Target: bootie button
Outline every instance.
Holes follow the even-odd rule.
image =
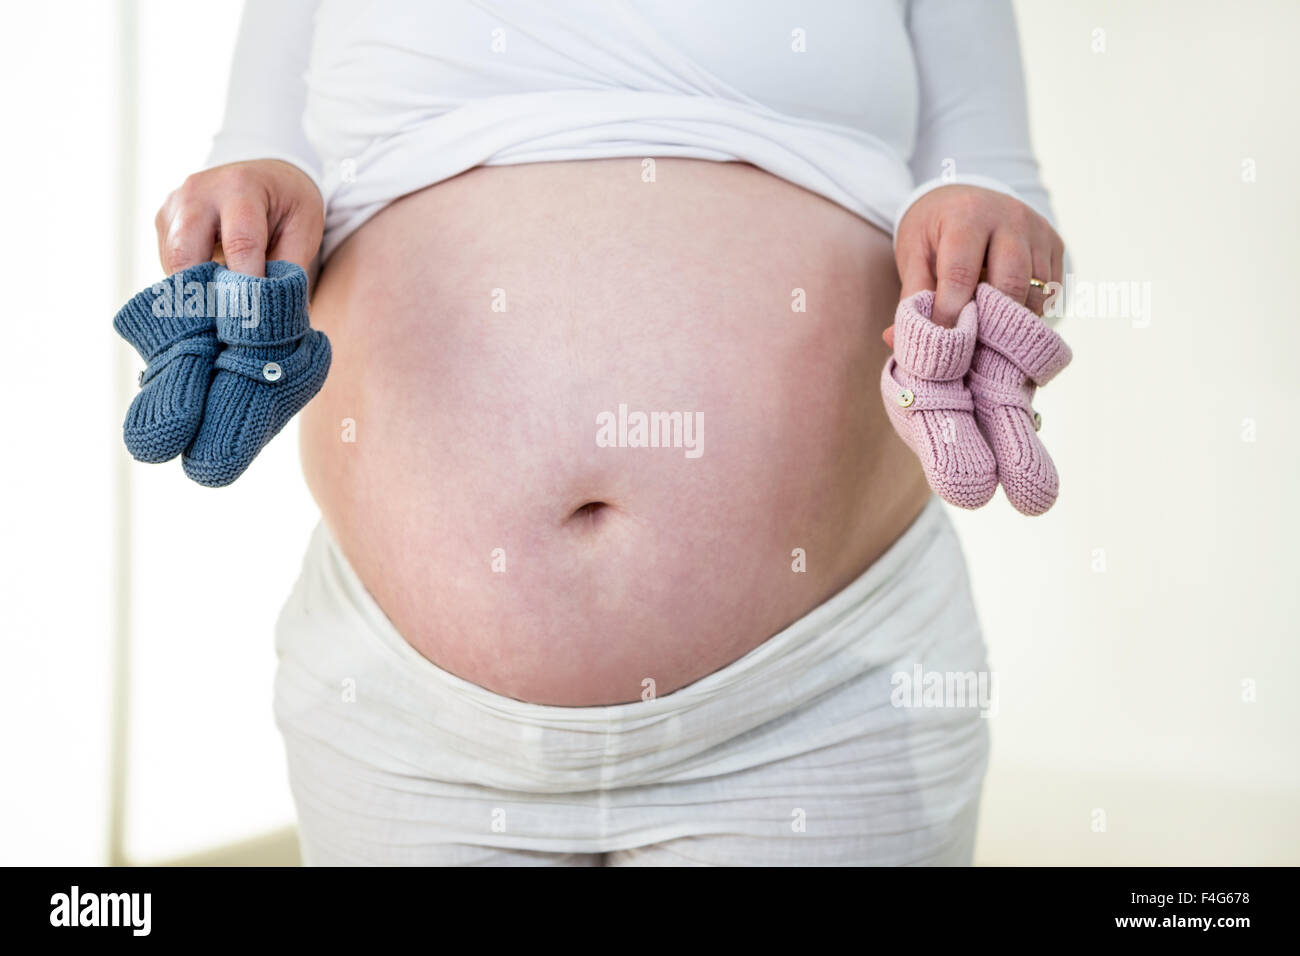
[[[275,362],[268,362],[263,366],[262,373],[264,378],[269,382],[273,383],[279,380],[283,374],[281,366]]]
[[[1032,420],[1036,432],[1041,430],[1042,420],[1041,414],[1034,410]]]
[[[137,380],[138,384],[138,388],[143,386],[144,378],[145,371],[143,369],[139,371]]]
[[[912,391],[908,389],[904,389],[897,395],[897,401],[900,406],[904,408],[914,405],[915,397]]]

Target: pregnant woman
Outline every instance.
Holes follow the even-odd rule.
[[[975,705],[925,706],[903,685],[923,674],[986,675],[985,653],[958,543],[914,456],[892,431],[879,394],[887,328],[902,294],[936,289],[933,321],[952,327],[981,276],[1019,302],[1041,309],[1028,279],[1061,280],[1063,254],[1029,144],[1020,60],[1009,0],[617,2],[296,2],[249,5],[240,31],[227,114],[208,166],[169,197],[157,220],[162,263],[169,273],[222,254],[232,270],[262,276],[268,258],[314,267],[311,319],[334,344],[330,378],[301,418],[302,468],[323,516],[277,629],[276,717],[284,738],[308,864],[934,864],[971,862],[988,728]]]

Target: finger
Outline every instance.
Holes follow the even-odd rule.
[[[1051,281],[1061,283],[1065,282],[1064,267],[1064,255],[1065,247],[1063,242],[1053,233],[1050,240]]]
[[[967,227],[954,230],[940,238],[936,264],[937,288],[932,318],[937,324],[947,327],[954,327],[961,309],[971,301],[978,281],[989,238],[985,232]]]
[[[1031,276],[1041,281],[1045,284],[1052,281],[1051,248],[1045,241],[1037,241],[1031,248],[1032,263]],[[1047,292],[1046,288],[1030,286],[1025,305],[1038,315],[1042,315]]]
[[[910,243],[908,249],[900,250],[898,258],[901,287],[900,301],[922,290],[935,290],[936,282],[932,260],[925,246],[920,243]]]
[[[219,225],[218,217],[215,210],[206,205],[191,203],[170,208],[165,206],[158,220],[159,257],[165,273],[169,275],[211,259]]]
[[[913,242],[903,249],[899,249],[898,262],[901,285],[900,302],[920,291],[926,290],[933,291],[936,285],[932,261],[924,244]],[[882,339],[889,348],[893,350],[893,324],[882,331]]]
[[[1010,298],[1022,305],[1026,303],[1030,289],[1029,280],[1033,266],[1032,253],[1028,242],[1022,233],[1002,230],[995,233],[990,243],[988,255],[988,283]]]
[[[289,261],[308,271],[311,263],[319,249],[321,232],[319,219],[299,214],[288,219],[274,238],[268,255],[268,259]]]
[[[220,227],[220,240],[227,267],[232,271],[256,277],[264,277],[268,234],[267,211],[263,203],[254,198],[244,196],[227,199],[221,208]]]

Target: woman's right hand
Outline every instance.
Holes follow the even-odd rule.
[[[168,275],[211,259],[223,260],[230,270],[263,278],[267,259],[288,260],[307,271],[321,244],[324,222],[323,198],[312,180],[296,166],[279,160],[255,160],[229,164],[195,173],[167,197],[155,220],[161,264]]]

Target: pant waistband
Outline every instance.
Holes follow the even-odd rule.
[[[916,520],[876,562],[839,593],[731,664],[669,694],[654,699],[594,707],[563,707],[512,700],[451,674],[425,658],[403,639],[364,587],[322,522],[313,535],[300,580],[282,613],[277,631],[278,668],[275,707],[282,732],[308,735],[335,748],[350,748],[397,771],[434,774],[433,778],[539,791],[565,791],[583,782],[607,787],[660,778],[711,748],[796,709],[846,681],[915,652],[929,638],[951,595],[966,588],[964,563],[949,519],[937,499],[931,499]],[[339,703],[340,687],[353,680],[358,701]]]

